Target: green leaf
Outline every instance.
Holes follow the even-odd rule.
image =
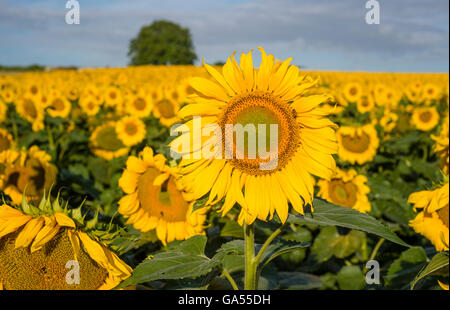
[[[388,228],[371,216],[364,214],[352,209],[338,206],[320,199],[315,198],[313,203],[314,207],[314,212],[310,215],[289,215],[288,222],[292,223],[309,224],[324,226],[339,226],[359,230],[382,237],[395,243],[408,247],[411,247],[403,241]]]
[[[302,242],[298,243],[294,242],[281,242],[281,239],[279,242],[273,243],[267,247],[264,253],[262,254],[260,263],[261,265],[260,269],[262,270],[265,266],[278,256],[300,249],[310,246],[310,242]]]
[[[337,282],[341,290],[359,290],[364,289],[365,285],[366,285],[365,281],[365,277],[362,272],[359,266],[352,265],[350,266],[345,266],[341,269],[337,275]]]
[[[206,243],[206,236],[194,236],[179,244],[177,248],[171,251],[159,253],[139,264],[133,272],[132,276],[120,284],[118,288],[126,287],[130,285],[163,279],[172,279],[195,278],[206,274],[219,264],[217,262],[210,259],[203,254]]]
[[[398,285],[402,285],[411,281],[427,260],[426,253],[422,247],[413,247],[401,253],[400,257],[394,261],[391,265],[385,278],[386,284],[387,286]]]
[[[300,290],[305,290],[318,288],[322,287],[322,280],[317,276],[311,274],[299,272],[278,272],[278,276],[280,280],[279,283],[281,289]]]
[[[449,266],[449,259],[448,252],[440,252],[435,255],[427,266],[421,270],[414,280],[411,285],[411,289],[414,289],[414,287],[417,283],[420,280],[428,275],[429,275],[447,266]]]
[[[235,221],[231,220],[224,220],[222,221],[226,223],[225,224],[221,230],[220,232],[220,236],[223,237],[232,237],[242,239],[244,238],[243,228]]]

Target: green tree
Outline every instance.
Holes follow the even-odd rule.
[[[158,20],[147,26],[142,27],[136,38],[132,39],[130,43],[128,55],[131,58],[130,65],[143,65],[148,64],[159,65],[176,64],[174,65],[188,64],[192,64],[197,57],[194,51],[190,32],[188,28],[183,28],[176,24],[169,21],[162,20]]]

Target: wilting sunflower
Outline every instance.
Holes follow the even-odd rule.
[[[169,167],[165,164],[166,158],[160,154],[154,156],[153,151],[150,147],[146,147],[139,155],[139,157],[130,156],[127,161],[127,167],[119,180],[119,185],[127,195],[120,199],[118,211],[128,219],[127,224],[133,224],[136,229],[145,232],[155,229],[157,237],[165,244],[174,240],[183,240],[198,234],[204,234],[204,224],[208,208],[202,208],[193,212],[194,201],[190,200],[177,179],[176,168]]]
[[[434,128],[439,122],[439,115],[435,107],[418,107],[413,110],[413,111],[411,119],[411,125],[420,130],[424,131],[428,131]]]
[[[47,112],[51,117],[56,117],[67,118],[71,110],[71,103],[62,95],[59,95],[52,97],[49,101]]]
[[[43,124],[44,116],[43,106],[39,104],[36,97],[28,96],[24,96],[16,103],[16,109],[19,115],[29,121],[32,125],[32,131],[38,131],[44,129],[44,122]]]
[[[118,137],[122,142],[126,146],[132,146],[137,144],[141,142],[145,138],[146,132],[146,128],[144,122],[140,119],[136,117],[128,116],[124,117],[117,122],[116,128],[116,132]]]
[[[15,143],[12,137],[12,136],[6,129],[0,128],[0,153],[11,148],[15,146]]]
[[[116,125],[117,123],[113,121],[110,121],[96,128],[92,133],[90,139],[90,146],[91,150],[95,155],[103,158],[107,160],[123,156],[128,154],[129,149],[119,138],[116,131]]]
[[[339,149],[338,153],[340,158],[353,164],[356,162],[360,164],[371,161],[376,154],[379,143],[379,139],[376,130],[372,124],[366,124],[368,125],[354,127],[352,126],[341,126],[337,132],[337,140],[339,145]]]
[[[158,118],[161,123],[166,126],[171,126],[180,119],[176,116],[179,110],[179,103],[171,97],[171,89],[164,89],[160,92],[164,95],[159,96],[153,103],[153,113],[156,118]]]
[[[441,158],[440,164],[443,171],[447,176],[449,173],[449,158],[450,154],[449,145],[449,118],[447,115],[444,122],[441,130],[439,136],[431,136],[435,143],[433,149],[435,153]]]
[[[356,103],[360,98],[362,95],[362,88],[360,84],[356,82],[353,82],[346,84],[343,91],[345,97],[348,102],[352,102]]]
[[[423,209],[409,224],[415,231],[430,240],[435,247],[437,251],[449,250],[449,182],[434,190],[417,192],[410,195],[407,202],[414,204],[414,209]]]
[[[319,196],[328,201],[338,205],[354,209],[364,213],[371,211],[371,205],[368,199],[367,195],[370,191],[370,189],[366,184],[368,180],[364,175],[358,175],[356,171],[352,169],[348,171],[337,169],[336,173],[331,180],[318,180],[318,186],[320,187]]]
[[[45,191],[48,191],[56,181],[57,169],[54,165],[50,163],[51,157],[46,152],[41,150],[36,146],[32,146],[27,151],[23,150],[22,151],[8,150],[0,153],[0,188],[3,192],[11,197],[13,203],[18,204],[22,202],[23,193],[25,193],[27,200],[36,200],[41,198]]]
[[[84,218],[81,214],[81,209],[72,209],[62,208],[57,201],[53,202],[44,197],[38,207],[24,203],[19,210],[4,204],[0,206],[0,289],[15,290],[83,290],[112,289],[131,275],[132,269],[110,250],[101,237],[110,231],[103,231],[96,223],[96,218],[85,223]],[[76,269],[74,263],[78,263],[79,269],[79,282],[74,282],[75,276],[69,272]]]
[[[179,152],[179,144],[187,144],[191,145],[190,152],[180,161],[182,180],[194,200],[209,194],[208,204],[214,204],[225,198],[220,212],[225,215],[237,202],[242,208],[237,222],[251,224],[257,218],[265,221],[273,216],[276,211],[281,221],[286,222],[289,209],[289,201],[297,212],[303,213],[303,207],[312,202],[314,180],[311,173],[328,180],[335,171],[335,161],[331,154],[338,152],[334,128],[337,126],[324,116],[327,112],[317,106],[331,98],[328,94],[302,96],[307,90],[316,85],[316,81],[299,75],[299,68],[290,64],[291,57],[277,66],[273,55],[268,55],[260,48],[262,55],[262,61],[259,69],[254,69],[251,51],[247,54],[242,54],[239,66],[233,56],[229,57],[221,73],[211,66],[203,64],[215,81],[202,78],[192,78],[190,83],[196,94],[192,96],[192,103],[180,110],[180,117],[201,116],[201,130],[213,129],[221,134],[199,140],[191,136],[195,120],[190,120],[185,125],[190,129],[171,143],[172,151]],[[251,124],[255,126],[257,136],[268,145],[272,141],[271,136],[276,136],[270,125],[278,126],[278,146],[275,150],[271,148],[268,154],[249,154],[246,146],[235,142],[227,133],[226,127]]]

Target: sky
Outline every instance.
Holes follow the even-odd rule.
[[[142,26],[151,24],[154,20],[163,19],[172,21],[190,29],[199,65],[202,58],[208,63],[226,60],[235,50],[239,54],[261,46],[278,59],[294,58],[293,63],[307,70],[391,72],[449,72],[449,0],[378,0],[380,7],[380,24],[366,24],[365,17],[368,11],[365,7],[366,0],[154,0],[78,0],[80,7],[80,25],[70,25],[65,22],[67,0],[0,0],[0,65],[20,65],[39,64],[48,66],[115,67],[125,66],[130,62],[127,53],[130,40],[136,36]]]

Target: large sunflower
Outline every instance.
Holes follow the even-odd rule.
[[[449,145],[449,118],[447,115],[444,122],[441,130],[439,136],[431,136],[435,143],[433,150],[439,156],[441,160],[440,164],[443,171],[447,176],[449,173],[449,158],[450,154]]]
[[[411,194],[408,199],[408,202],[414,204],[414,209],[424,209],[408,224],[418,233],[430,240],[435,247],[437,251],[449,250],[449,182],[432,191],[422,191]]]
[[[364,213],[371,211],[371,205],[368,199],[367,195],[370,191],[370,189],[366,184],[368,180],[364,175],[358,175],[356,171],[352,169],[348,171],[337,169],[336,173],[331,180],[321,180],[317,183],[320,188],[319,193],[320,197],[335,204],[354,209]]]
[[[129,147],[125,146],[118,136],[116,130],[116,122],[110,121],[96,128],[92,133],[90,139],[90,146],[91,150],[95,155],[103,158],[109,160],[126,155],[129,151]]]
[[[348,161],[353,164],[356,162],[360,164],[371,161],[376,154],[379,143],[379,139],[376,130],[372,124],[366,124],[368,125],[354,127],[352,126],[343,126],[338,129],[337,134],[337,139],[339,146],[339,157],[343,160]]]
[[[239,66],[233,56],[229,57],[221,73],[211,66],[203,64],[215,81],[202,78],[192,78],[190,83],[196,94],[191,96],[192,103],[180,110],[180,117],[201,116],[201,128],[207,130],[213,123],[215,129],[219,128],[225,136],[215,135],[201,141],[190,139],[190,134],[193,130],[194,119],[185,124],[190,130],[174,140],[171,145],[174,151],[181,151],[175,146],[186,141],[192,145],[191,150],[180,162],[182,178],[187,190],[192,192],[192,198],[197,199],[210,193],[207,204],[214,204],[225,198],[220,212],[224,215],[237,203],[241,206],[241,212],[237,222],[250,224],[257,218],[265,221],[276,213],[284,223],[287,219],[290,202],[297,212],[303,213],[303,206],[312,203],[314,179],[311,174],[327,179],[331,178],[335,169],[335,161],[331,154],[336,153],[337,147],[334,129],[336,125],[324,116],[327,112],[317,106],[331,98],[326,94],[304,96],[305,92],[316,85],[315,81],[300,75],[298,67],[289,64],[292,57],[276,66],[274,55],[266,55],[263,49],[259,48],[262,54],[262,61],[259,69],[254,69],[251,52],[241,55]],[[227,127],[238,124],[245,126],[249,124],[255,127],[269,127],[268,133],[256,130],[256,136],[260,135],[259,141],[272,142],[271,124],[278,127],[278,142],[276,150],[270,150],[268,157],[264,154],[251,154],[239,143],[227,143]],[[211,152],[211,145],[215,145],[213,156],[201,156]],[[226,155],[221,157],[218,153]]]
[[[413,110],[413,113],[411,119],[411,124],[416,128],[423,131],[428,131],[436,127],[439,122],[439,115],[435,107],[418,107]]]
[[[176,170],[165,165],[165,157],[159,154],[154,156],[153,151],[149,146],[141,152],[139,157],[129,156],[127,163],[127,167],[119,180],[119,185],[126,194],[119,202],[119,212],[128,219],[127,224],[133,224],[135,228],[145,232],[155,229],[157,237],[165,244],[174,240],[183,240],[197,234],[203,234],[207,208],[202,208],[193,212],[194,201],[190,200],[177,179]]]
[[[91,222],[84,223],[84,219],[81,215],[80,209],[72,209],[62,208],[57,201],[51,203],[49,199],[43,198],[38,207],[24,203],[20,210],[4,204],[0,206],[0,288],[14,290],[79,290],[112,289],[131,275],[132,269],[107,247],[108,246],[98,237],[106,234],[95,225],[96,218]],[[75,260],[79,265],[79,282],[74,282],[75,278],[70,273]]]
[[[54,165],[50,163],[51,157],[46,152],[41,150],[37,146],[33,146],[26,151],[22,150],[23,151],[8,150],[0,153],[0,189],[11,197],[12,201],[16,204],[21,203],[24,192],[28,200],[32,199],[36,200],[41,198],[44,192],[49,190],[56,180],[57,169]]]

